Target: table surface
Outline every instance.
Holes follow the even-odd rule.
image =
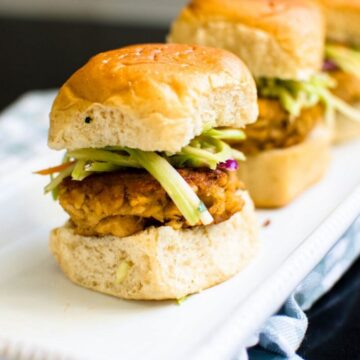
[[[166,29],[159,27],[141,25],[113,24],[100,24],[81,22],[75,22],[32,20],[0,17],[0,32],[1,36],[0,47],[0,66],[3,86],[0,87],[0,109],[2,109],[27,90],[54,88],[60,86],[70,74],[87,61],[90,56],[101,51],[133,43],[160,42],[164,40],[166,33]],[[326,295],[308,312],[309,320],[309,329],[305,340],[299,354],[310,360],[335,359],[360,359],[360,344],[358,340],[360,332],[360,313],[357,306],[360,301],[360,261],[357,261],[344,277],[331,292]]]

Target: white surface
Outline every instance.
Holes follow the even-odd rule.
[[[191,297],[180,306],[172,302],[137,302],[123,301],[75,286],[64,277],[56,265],[47,248],[49,229],[62,223],[66,218],[59,205],[41,194],[45,179],[31,174],[31,170],[43,167],[53,163],[58,155],[38,160],[0,184],[2,189],[0,197],[1,220],[0,253],[0,355],[28,359],[32,353],[35,360],[43,353],[47,359],[64,356],[74,359],[158,359],[226,359],[229,353],[255,331],[267,317],[277,309],[296,285],[316,264],[360,212],[360,141],[335,148],[334,160],[327,176],[323,181],[309,190],[288,207],[280,210],[259,212],[260,223],[269,218],[272,224],[262,230],[263,249],[260,255],[244,272],[225,283]]]

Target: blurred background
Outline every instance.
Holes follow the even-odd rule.
[[[62,84],[72,72],[85,63],[90,56],[104,50],[110,49],[133,43],[154,42],[160,42],[164,41],[169,24],[186,1],[182,0],[52,0],[0,0],[0,63],[1,75],[0,100],[0,110],[13,101],[21,94],[28,90],[35,89],[54,88]]]

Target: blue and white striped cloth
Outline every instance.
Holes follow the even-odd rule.
[[[305,335],[308,323],[304,310],[309,309],[313,303],[331,288],[351,265],[360,253],[360,215],[350,228],[309,275],[303,281],[285,303],[279,312],[268,319],[248,343],[249,350],[244,348],[233,356],[233,360],[302,360],[296,353]],[[40,155],[44,150],[48,125],[48,113],[55,94],[53,90],[27,93],[0,115],[0,160],[3,165],[0,169],[0,180],[6,176],[7,169],[19,166],[27,160]]]
[[[244,353],[234,359],[243,360],[251,359],[258,360],[301,360],[302,358],[296,355],[296,351],[299,347],[303,340],[307,329],[308,323],[304,310],[308,310],[321,296],[330,290],[352,264],[360,254],[360,215],[342,237],[308,276],[303,281],[285,303],[279,312],[268,319],[263,326],[259,333],[255,342],[259,346]]]

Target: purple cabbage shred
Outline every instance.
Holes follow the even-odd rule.
[[[224,162],[222,162],[218,164],[218,168],[227,170],[232,171],[234,171],[238,169],[238,162],[236,160],[232,159],[229,159]]]
[[[323,65],[322,70],[325,71],[333,71],[338,70],[338,66],[332,61],[328,59],[325,59]]]

